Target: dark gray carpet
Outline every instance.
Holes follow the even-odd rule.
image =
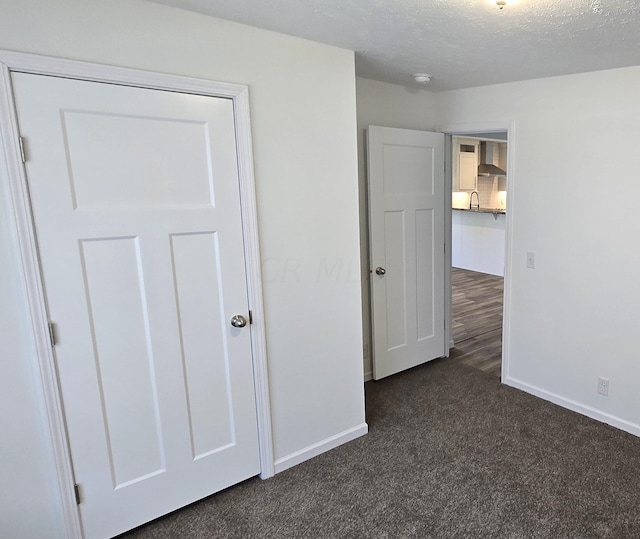
[[[266,480],[252,479],[127,534],[127,538],[328,538],[332,537],[507,538],[640,538],[640,439],[500,384],[499,380],[453,360],[438,360],[384,380],[366,384],[367,412],[370,434]]]

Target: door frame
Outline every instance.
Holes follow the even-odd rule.
[[[491,121],[472,123],[444,124],[436,129],[446,135],[445,152],[445,240],[448,247],[445,260],[449,270],[445,272],[445,288],[447,292],[445,300],[445,317],[447,321],[445,338],[449,341],[449,347],[453,345],[451,338],[452,317],[451,280],[452,254],[452,210],[451,206],[452,188],[452,135],[472,136],[478,133],[507,132],[507,170],[506,185],[507,189],[506,206],[510,209],[506,212],[505,227],[505,257],[503,303],[502,353],[501,380],[503,384],[509,377],[510,328],[511,304],[512,295],[511,286],[511,276],[513,260],[512,228],[513,224],[513,207],[515,196],[515,183],[514,179],[515,163],[515,122],[510,120],[503,121]]]
[[[248,87],[241,85],[57,58],[0,50],[0,148],[0,191],[6,193],[11,210],[9,216],[11,231],[21,267],[22,284],[26,294],[28,311],[42,384],[46,417],[48,424],[64,521],[68,538],[82,538],[82,532],[79,511],[74,492],[74,479],[54,356],[48,331],[48,317],[27,185],[26,172],[23,164],[11,77],[12,71],[63,77],[94,82],[99,82],[232,99],[234,109],[244,247],[249,306],[254,320],[250,327],[257,415],[261,478],[265,479],[274,475],[272,432],[268,379],[261,266],[258,237],[258,226],[251,138]]]

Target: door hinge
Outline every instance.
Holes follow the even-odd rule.
[[[26,163],[26,155],[25,151],[24,140],[22,136],[19,136],[19,145],[21,157],[23,164]]]
[[[54,347],[56,346],[55,329],[53,322],[49,322],[48,325],[49,334],[51,346]]]
[[[250,325],[253,324],[253,317],[252,312],[253,311],[249,310],[249,323]]]
[[[80,505],[81,503],[80,489],[79,484],[75,483],[74,484],[74,492],[77,505]]]

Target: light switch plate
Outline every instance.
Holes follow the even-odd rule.
[[[535,269],[535,253],[529,252],[528,251],[526,260],[527,266],[527,268],[534,269]]]

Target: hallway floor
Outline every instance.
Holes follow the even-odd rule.
[[[452,336],[455,346],[451,351],[451,357],[500,378],[501,372],[502,335],[503,278],[496,276],[452,267],[452,313],[453,317]]]

